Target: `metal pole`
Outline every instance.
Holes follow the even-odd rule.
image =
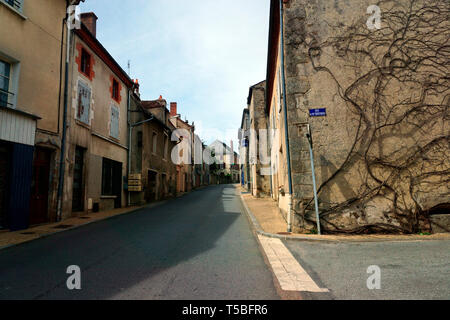
[[[314,194],[315,210],[317,226],[317,230],[319,235],[321,234],[320,224],[319,215],[318,200],[316,184],[315,173],[314,159],[313,150],[313,143],[312,139],[311,128],[309,124],[307,124],[307,131],[308,131],[307,135],[309,143],[309,147],[311,164],[312,173],[313,187]]]

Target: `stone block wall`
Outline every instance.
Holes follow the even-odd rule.
[[[441,48],[449,44],[448,5],[443,1],[381,1],[381,30],[370,30],[367,25],[368,18],[367,9],[374,2],[369,0],[342,1],[328,0],[290,0],[285,6],[284,26],[285,30],[285,63],[289,130],[294,191],[293,206],[297,226],[306,229],[314,228],[314,213],[311,171],[308,143],[302,123],[310,123],[312,130],[317,183],[323,228],[331,232],[360,232],[377,231],[410,233],[430,230],[429,216],[425,212],[432,206],[450,202],[448,183],[450,164],[448,107],[450,103],[448,81],[450,52]],[[309,109],[327,108],[327,117],[309,117]]]

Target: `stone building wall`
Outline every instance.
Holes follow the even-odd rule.
[[[270,161],[269,153],[266,149],[262,150],[261,140],[263,139],[264,131],[259,130],[268,130],[268,124],[265,109],[265,91],[266,81],[263,81],[250,88],[249,103],[249,113],[251,134],[256,134],[256,139],[250,139],[250,157],[255,157],[254,159],[250,159],[250,168],[252,179],[252,194],[255,196],[269,196],[271,191],[270,186],[269,163],[265,164],[263,163]],[[262,158],[261,153],[267,157],[267,161]]]
[[[427,211],[437,205],[450,202],[448,183],[449,173],[449,122],[448,115],[449,97],[448,78],[450,53],[442,48],[449,45],[448,5],[443,1],[381,1],[381,30],[369,30],[367,8],[374,3],[369,0],[346,1],[324,0],[289,0],[284,9],[286,85],[294,194],[293,208],[296,226],[304,231],[314,228],[314,213],[311,171],[305,128],[301,123],[310,123],[313,133],[316,173],[322,225],[327,231],[358,232],[371,231],[410,232],[429,231],[430,227]],[[309,117],[309,109],[326,108],[327,117]]]

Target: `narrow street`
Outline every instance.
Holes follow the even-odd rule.
[[[198,190],[179,198],[161,203],[155,207],[116,217],[0,251],[0,299],[229,299],[279,299],[275,289],[272,275],[264,260],[246,217],[241,211],[237,190],[231,185],[219,185]],[[66,286],[67,275],[66,270],[69,265],[78,265],[81,270],[81,290],[68,290]]]
[[[415,300],[450,300],[450,113],[450,0],[319,0],[128,1],[123,0],[0,0],[0,299],[16,305],[18,300],[61,301],[99,301],[146,300],[144,315],[162,314],[169,319],[284,319],[281,313],[290,312],[289,317],[306,317],[306,306],[311,305],[314,317],[324,317],[324,312],[362,315],[337,306],[323,307],[310,300],[412,300],[413,307],[395,307],[405,318],[405,310],[416,313]],[[7,307],[1,309],[37,312],[35,308]],[[45,313],[63,315],[52,307],[45,306]],[[160,311],[148,305],[162,305]]]
[[[450,242],[445,240],[419,241],[390,241],[349,243],[285,240],[257,237],[266,244],[259,245],[245,214],[241,210],[238,189],[233,185],[218,185],[200,189],[176,199],[161,202],[128,214],[121,215],[20,245],[0,250],[0,299],[89,299],[218,300],[279,300],[280,286],[284,289],[283,297],[310,299],[450,299],[448,262],[450,258]],[[71,264],[81,268],[81,290],[68,290],[66,283],[69,276],[66,271]],[[381,289],[369,290],[366,283],[369,276],[366,269],[373,264],[381,269]],[[301,270],[286,281],[283,273],[296,264]],[[267,250],[267,241],[276,247],[275,256]],[[275,283],[272,268],[276,278]]]

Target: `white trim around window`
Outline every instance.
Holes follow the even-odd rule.
[[[26,20],[27,18],[23,13],[24,0],[0,0],[0,5],[3,5],[19,16],[23,19]]]
[[[19,90],[18,91],[19,86],[20,66],[20,62],[17,60],[0,52],[0,61],[4,64],[9,65],[9,76],[3,75],[4,76],[2,80],[8,82],[8,85],[6,89],[2,86],[0,89],[4,89],[3,93],[7,96],[7,107],[14,109],[16,109],[17,105],[17,98]]]

